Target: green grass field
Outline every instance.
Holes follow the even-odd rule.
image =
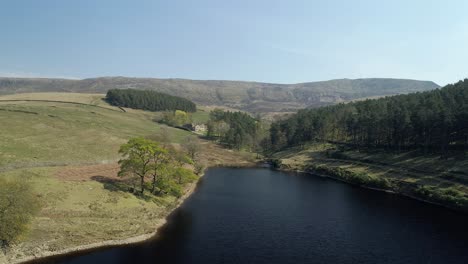
[[[33,253],[37,254],[43,251],[52,251],[74,246],[93,243],[111,239],[123,239],[137,235],[152,232],[164,218],[170,205],[175,201],[175,197],[167,196],[148,201],[138,198],[130,193],[109,189],[101,182],[89,180],[79,181],[65,181],[53,176],[61,167],[46,167],[14,170],[0,175],[6,178],[20,178],[30,183],[40,198],[42,209],[39,215],[33,222],[24,243],[18,248],[16,254],[25,255]]]
[[[192,119],[193,123],[198,124],[205,124],[209,121],[210,117],[209,114],[210,110],[205,108],[201,108],[199,106],[197,112],[193,113],[192,115]]]
[[[108,240],[123,239],[155,231],[155,229],[175,204],[176,198],[168,195],[161,197],[149,195],[144,200],[119,187],[117,175],[118,148],[132,137],[141,136],[160,139],[161,129],[165,128],[172,143],[180,143],[190,132],[165,126],[152,121],[159,113],[128,109],[124,112],[119,108],[108,105],[100,94],[51,93],[37,93],[0,96],[0,177],[8,179],[20,179],[31,184],[42,206],[39,214],[31,224],[30,232],[25,235],[22,243],[13,247],[4,258],[0,252],[0,263],[8,263],[12,260],[46,251],[53,251]],[[251,153],[239,153],[226,150],[208,141],[203,141],[199,159],[205,166],[247,164],[252,157]],[[202,108],[192,116],[196,122],[205,122],[209,117],[209,111]],[[4,101],[6,100],[39,100],[72,102],[81,104],[38,101]]]
[[[161,125],[152,121],[153,114],[148,112],[131,110],[126,112],[118,111],[90,106],[61,103],[39,102],[2,102],[0,97],[0,161],[0,169],[28,166],[54,165],[109,162],[118,159],[118,147],[132,137],[139,136],[147,136],[159,133]],[[190,133],[185,131],[167,127],[172,142],[179,142]],[[96,98],[93,95],[90,99]]]
[[[30,231],[24,239],[24,243],[13,249],[10,255],[21,256],[112,239],[120,239],[154,231],[155,227],[161,222],[175,200],[173,196],[155,197],[150,200],[143,200],[129,193],[110,188],[108,184],[87,178],[76,171],[75,179],[62,178],[56,173],[69,170],[69,165],[99,164],[114,163],[119,159],[118,148],[132,137],[158,135],[162,126],[152,121],[154,113],[128,109],[126,113],[117,108],[107,105],[102,99],[103,95],[69,94],[52,94],[26,94],[4,97],[0,97],[0,177],[12,179],[21,179],[32,184],[43,207],[38,216],[33,222]],[[190,134],[186,131],[167,127],[172,142],[177,143]],[[82,105],[48,102],[2,102],[1,99],[10,100],[18,99],[67,101],[89,104]]]

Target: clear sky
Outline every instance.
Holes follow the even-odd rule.
[[[241,0],[169,0],[165,1],[69,0],[0,0],[0,76],[49,77],[84,78],[102,76],[245,80],[290,83],[345,78],[385,77],[431,80],[441,85],[454,82],[468,76],[468,1],[397,0],[309,1]]]

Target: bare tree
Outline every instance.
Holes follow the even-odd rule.
[[[198,138],[194,136],[187,136],[182,143],[182,147],[183,147],[187,154],[191,159],[195,161],[198,154],[201,148],[200,142]]]

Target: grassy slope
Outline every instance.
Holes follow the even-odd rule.
[[[193,123],[198,124],[206,124],[209,120],[210,119],[209,114],[210,110],[203,108],[198,107],[198,111],[192,114],[192,119]]]
[[[120,158],[117,152],[120,145],[135,136],[156,136],[162,127],[151,120],[155,113],[128,109],[124,112],[107,105],[101,100],[102,95],[65,94],[55,93],[10,96],[6,99],[58,100],[93,104],[111,108],[107,109],[93,106],[45,102],[1,102],[4,97],[0,98],[0,145],[0,177],[13,178],[20,178],[32,183],[43,206],[39,216],[33,221],[30,232],[22,244],[14,248],[8,256],[17,258],[46,251],[53,251],[79,245],[114,239],[120,239],[152,232],[165,217],[176,200],[173,196],[154,197],[144,200],[122,191],[113,182],[117,166],[113,164]],[[200,156],[206,165],[239,164],[247,157],[223,149],[209,142],[203,142],[204,148]],[[181,130],[167,127],[172,142],[177,143],[191,133]],[[110,182],[98,180],[101,175],[110,177]],[[90,168],[87,164],[100,164]]]
[[[333,170],[337,168],[357,174],[366,175],[372,179],[386,179],[392,184],[388,189],[397,192],[440,203],[450,207],[457,207],[449,202],[439,201],[434,197],[439,193],[443,193],[449,190],[457,191],[457,195],[463,199],[468,199],[468,160],[458,160],[454,159],[442,160],[437,156],[423,156],[411,152],[396,154],[382,152],[368,153],[363,153],[349,150],[344,152],[340,152],[340,156],[333,155],[334,159],[325,153],[335,150],[335,146],[330,144],[311,144],[304,148],[292,148],[275,154],[274,158],[282,160],[283,167],[292,170],[307,171],[311,166],[322,166]],[[425,187],[435,191],[429,195],[422,195],[415,190],[421,187]]]
[[[142,200],[131,194],[120,191],[114,191],[106,187],[106,185],[97,181],[89,180],[76,181],[64,180],[54,176],[64,167],[42,167],[40,168],[21,169],[3,173],[0,177],[20,177],[32,183],[41,200],[42,210],[38,216],[33,222],[29,233],[22,244],[12,250],[11,255],[26,256],[32,253],[37,254],[43,251],[53,251],[75,246],[113,239],[121,239],[147,233],[152,232],[164,218],[171,204],[175,201],[174,197],[169,196],[159,199],[155,202]]]
[[[146,136],[158,133],[160,126],[151,121],[152,115],[144,112],[132,111],[126,113],[88,106],[59,103],[37,102],[24,102],[4,103],[0,102],[0,124],[0,168],[10,168],[26,166],[51,165],[57,165],[79,163],[94,163],[115,161],[118,157],[117,151],[120,145],[131,137],[138,136]],[[185,131],[169,128],[173,141],[177,142],[187,135]],[[31,113],[19,112],[26,111]]]
[[[97,94],[75,93],[48,92],[45,93],[25,93],[6,95],[1,96],[0,100],[39,100],[62,101],[66,101],[73,102],[82,103],[101,106],[106,107],[113,109],[119,109],[106,103],[103,99],[105,95],[103,94]]]

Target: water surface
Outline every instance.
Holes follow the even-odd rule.
[[[102,249],[81,254],[48,259],[39,263],[68,263],[72,264],[99,263],[295,263],[468,263],[468,216],[435,206],[395,195],[359,188],[340,182],[311,175],[291,174],[259,168],[241,169],[216,168],[208,170],[196,191],[169,219],[169,224],[161,230],[160,235],[151,241],[131,246]]]

